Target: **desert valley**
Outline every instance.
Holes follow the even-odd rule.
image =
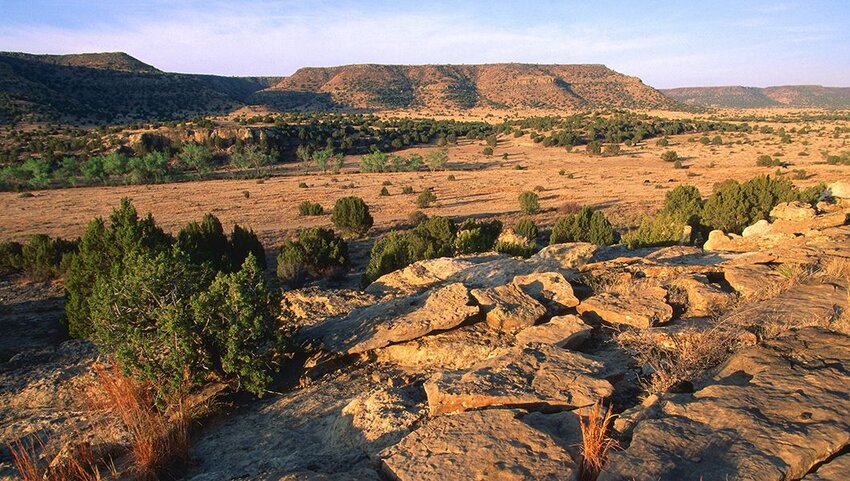
[[[236,77],[166,72],[124,53],[53,55],[0,53],[0,408],[0,479],[373,480],[846,480],[850,462],[850,88],[812,86],[656,88],[602,65],[516,63],[417,65],[363,64],[299,69],[285,77]]]

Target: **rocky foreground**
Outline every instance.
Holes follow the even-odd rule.
[[[194,437],[187,480],[253,479],[320,480],[578,479],[582,455],[579,419],[598,399],[611,403],[619,414],[611,434],[620,445],[609,455],[599,480],[845,480],[850,466],[850,322],[847,312],[850,274],[850,209],[840,203],[810,207],[785,203],[774,209],[772,223],[762,222],[739,237],[713,232],[705,249],[683,246],[631,251],[621,247],[600,248],[582,243],[551,245],[527,260],[493,254],[423,261],[382,277],[364,291],[302,289],[285,293],[284,305],[300,327],[296,339],[302,350],[297,386],[213,418]],[[82,415],[78,400],[68,394],[96,354],[74,341],[39,353],[18,354],[4,367],[0,379],[4,442],[27,432],[66,429]],[[49,360],[32,367],[39,354]]]

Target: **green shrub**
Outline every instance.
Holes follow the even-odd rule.
[[[520,194],[518,200],[522,211],[529,214],[533,214],[539,212],[540,208],[539,203],[539,199],[538,195],[534,192],[530,191],[525,191]]]
[[[457,228],[454,222],[450,218],[439,216],[434,216],[416,226],[412,231],[413,237],[411,241],[414,257],[418,260],[449,256],[452,255]]]
[[[232,266],[228,256],[228,241],[219,218],[210,213],[206,213],[201,222],[191,222],[179,231],[177,238],[177,246],[188,255],[191,262],[196,264],[209,263],[211,268],[216,271],[225,270],[229,271]]]
[[[534,254],[536,247],[531,244],[521,244],[505,241],[499,241],[494,245],[494,250],[499,253],[517,257],[522,257],[527,258]]]
[[[532,219],[528,218],[520,219],[513,227],[514,234],[524,238],[529,241],[533,241],[537,238],[538,234],[538,229],[536,225]]]
[[[570,242],[589,242],[598,245],[610,245],[614,243],[614,232],[612,226],[602,212],[596,211],[589,207],[583,207],[579,212],[560,219],[553,226],[550,239],[551,244]]]
[[[743,184],[730,180],[716,185],[713,193],[705,203],[703,210],[702,223],[712,229],[720,229],[726,232],[736,233],[740,234],[744,228],[761,219],[769,220],[769,212],[779,203],[797,200],[806,201],[811,201],[811,193],[800,192],[789,180],[767,176],[761,176],[751,179]]]
[[[228,256],[231,263],[231,270],[236,271],[242,266],[249,255],[253,255],[260,268],[265,269],[267,265],[264,247],[253,230],[235,224],[231,234],[228,246]]]
[[[91,337],[101,352],[111,354],[123,370],[156,386],[161,396],[172,396],[202,383],[212,375],[257,395],[262,395],[271,378],[270,374],[279,353],[280,337],[276,324],[279,306],[266,288],[262,273],[253,256],[249,256],[239,271],[229,274],[220,273],[212,280],[206,267],[194,265],[179,249],[169,249],[156,254],[139,250],[128,252],[120,265],[115,265],[95,282],[91,297],[92,327]]]
[[[416,203],[417,207],[422,208],[427,208],[437,200],[436,196],[430,188],[427,188],[422,191],[417,198]]]
[[[622,242],[630,249],[646,247],[664,246],[675,245],[681,241],[684,230],[686,224],[666,214],[661,213],[654,217],[644,217],[641,222],[640,226],[636,229],[630,231],[623,235]]]
[[[362,236],[366,234],[373,225],[373,219],[369,211],[369,207],[361,198],[353,196],[339,198],[335,204],[332,213],[331,219],[335,227],[345,235]]]
[[[484,148],[482,152],[483,154],[484,155],[488,157],[492,156],[494,152],[494,150],[492,147],[488,146]]]
[[[404,186],[402,189],[402,194],[409,195],[414,193],[414,190],[412,186]]]
[[[22,248],[22,270],[35,280],[43,281],[61,276],[67,269],[70,263],[72,256],[76,249],[76,243],[57,238],[52,238],[44,234],[31,235],[29,240]]]
[[[23,269],[23,245],[17,242],[7,241],[3,242],[0,242],[0,275],[6,275],[19,272]]]
[[[756,164],[757,166],[766,167],[780,167],[785,165],[780,159],[774,159],[769,155],[763,154],[765,155],[760,155],[757,159]]]
[[[660,138],[656,143],[656,145],[662,147],[666,147],[669,145],[669,141],[668,138],[664,137],[662,138]]]
[[[125,257],[131,253],[141,253],[154,255],[167,249],[173,240],[157,226],[150,214],[145,219],[140,219],[137,212],[128,199],[124,198],[118,208],[111,213],[109,226],[99,217],[89,223],[80,241],[77,254],[72,256],[65,282],[65,293],[66,299],[64,320],[71,336],[78,337],[89,337],[92,332],[92,316],[89,302],[93,287],[99,277],[106,275],[115,268],[120,269]]]
[[[348,265],[348,250],[346,242],[335,234],[333,230],[317,227],[301,231],[297,239],[286,241],[279,250],[277,272],[279,278],[294,287],[302,285],[305,279],[305,274],[309,273],[315,277],[320,277],[337,274]]]
[[[703,202],[701,194],[696,187],[688,185],[680,185],[665,194],[665,202],[662,213],[675,221],[693,226],[698,226],[702,214]]]
[[[364,285],[373,282],[381,276],[402,268],[410,264],[415,261],[411,252],[409,240],[409,234],[406,232],[394,232],[380,239],[373,246],[370,255],[370,259],[367,265],[364,275]]]
[[[302,181],[302,182],[299,183],[298,187],[301,188],[308,188],[308,184],[307,183]]]
[[[379,194],[381,196],[389,196],[390,194],[387,188],[383,186]]]
[[[502,222],[498,220],[484,221],[477,221],[470,219],[465,222],[460,226],[455,239],[455,254],[471,254],[492,251],[497,240],[502,231],[503,227]]]
[[[673,163],[673,168],[676,169],[683,169],[684,167],[681,161],[681,160],[676,159]]]
[[[663,161],[670,162],[674,162],[680,159],[676,151],[670,150],[661,154],[661,158]]]
[[[369,262],[363,277],[364,285],[372,282],[383,275],[402,268],[416,261],[453,255],[455,245],[455,239],[457,228],[452,220],[444,217],[435,216],[421,223],[411,230],[403,232],[395,232],[377,241],[372,249]]]
[[[319,204],[307,200],[303,200],[299,205],[299,216],[318,216],[324,214],[324,208]]]

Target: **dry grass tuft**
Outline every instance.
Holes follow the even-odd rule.
[[[602,403],[598,401],[592,407],[587,417],[579,416],[580,427],[582,435],[582,458],[579,470],[579,478],[583,481],[595,481],[604,465],[609,451],[617,446],[616,441],[607,435],[614,417],[611,404],[603,413]]]
[[[640,364],[650,367],[652,375],[644,384],[649,393],[663,393],[681,381],[691,380],[702,372],[723,362],[733,352],[741,337],[742,330],[732,324],[719,322],[709,328],[686,328],[668,335],[661,335],[650,329],[629,329],[619,334],[616,339],[622,348],[630,352]]]
[[[162,412],[156,408],[153,392],[150,386],[142,385],[124,374],[116,367],[109,368],[97,367],[96,372],[98,383],[94,393],[89,394],[90,403],[93,409],[110,412],[119,417],[129,433],[132,459],[132,470],[140,479],[158,479],[158,474],[180,461],[188,460],[188,427],[189,417],[182,401],[178,401],[170,411]]]
[[[13,461],[23,481],[100,481],[102,477],[98,467],[99,463],[90,443],[72,441],[67,443],[51,463],[46,463],[37,455],[35,443],[30,441],[28,447],[22,440],[18,440],[9,447]],[[44,444],[41,438],[35,437],[40,451],[44,452]]]

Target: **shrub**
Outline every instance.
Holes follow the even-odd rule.
[[[251,255],[239,271],[231,274],[219,273],[210,284],[207,268],[194,265],[178,248],[154,254],[134,251],[127,254],[120,266],[115,266],[95,283],[91,297],[92,339],[102,353],[112,353],[122,370],[154,384],[163,396],[169,396],[186,390],[203,382],[211,374],[260,396],[270,380],[269,374],[278,351],[279,337],[275,321],[279,307],[266,289],[261,270]]]
[[[128,199],[123,198],[119,207],[111,213],[109,226],[99,217],[89,223],[83,236],[80,241],[77,254],[72,256],[65,282],[65,291],[66,299],[64,320],[72,337],[88,337],[92,334],[90,299],[94,285],[99,277],[109,274],[114,268],[120,269],[125,257],[131,253],[143,253],[150,254],[163,251],[169,246],[172,240],[157,226],[150,215],[141,220],[137,212]]]
[[[390,194],[387,188],[383,186],[379,194],[381,196],[389,196]]]
[[[52,238],[43,234],[37,234],[31,236],[28,242],[21,247],[22,270],[35,280],[42,281],[58,277],[66,271],[73,255],[76,250],[76,243],[57,238]]]
[[[324,214],[324,208],[319,204],[307,200],[303,200],[299,205],[299,216],[318,216]]]
[[[598,245],[611,245],[614,241],[614,233],[613,228],[602,212],[596,211],[589,207],[583,207],[579,212],[560,219],[553,226],[550,239],[551,244],[570,242],[589,242]]]
[[[308,184],[307,183],[302,181],[302,182],[299,183],[298,187],[301,188],[308,188]]]
[[[602,144],[597,141],[592,141],[587,144],[586,148],[586,152],[590,155],[601,155],[602,151]]]
[[[660,138],[656,143],[656,145],[662,147],[666,147],[669,145],[669,141],[668,138],[664,137],[662,138]]]
[[[373,219],[369,211],[369,207],[361,198],[353,196],[339,198],[335,204],[333,209],[331,218],[335,227],[345,235],[362,236],[366,234],[373,224]]]
[[[696,187],[688,185],[680,185],[668,192],[665,197],[665,202],[662,213],[674,221],[694,226],[698,226],[702,214],[703,204],[702,196]]]
[[[254,231],[249,228],[244,228],[236,224],[233,229],[228,246],[228,254],[231,264],[231,270],[237,270],[243,265],[249,254],[254,256],[259,266],[264,270],[267,266],[265,252],[264,248]]]
[[[530,244],[521,244],[505,241],[499,241],[494,245],[494,250],[499,253],[506,254],[512,256],[528,258],[535,253],[535,246]]]
[[[288,240],[281,247],[279,252],[277,272],[279,278],[294,287],[300,286],[305,281],[305,274],[309,273],[315,277],[333,275],[339,272],[348,265],[348,250],[346,242],[335,234],[333,230],[318,227],[302,230],[296,240]]]
[[[428,167],[431,171],[442,170],[444,169],[448,162],[448,149],[438,149],[430,151],[426,156],[426,160],[425,161]]]
[[[679,157],[676,151],[670,150],[661,154],[661,160],[668,162],[673,162],[678,161]]]
[[[680,159],[679,161],[678,159],[674,161],[673,166],[674,169],[683,169],[684,167]]]
[[[402,189],[402,194],[409,195],[414,193],[414,190],[412,186],[404,186]]]
[[[607,157],[610,156],[616,156],[620,154],[621,149],[619,144],[606,144],[603,149],[602,155]]]
[[[422,208],[428,208],[432,203],[436,202],[437,198],[436,196],[430,188],[427,188],[422,191],[417,198],[416,203],[417,207]]]
[[[488,157],[492,156],[494,152],[492,147],[488,147],[485,147],[482,152],[483,154],[484,155]]]
[[[456,179],[456,177],[452,174],[451,176],[450,174],[447,178],[448,181],[455,181]]]
[[[784,167],[786,164],[778,158],[776,160],[769,155],[763,154],[765,155],[761,155],[757,158],[756,165],[762,167]]]
[[[417,210],[411,212],[408,216],[408,222],[413,226],[419,225],[419,224],[428,220],[428,216],[421,211]]]
[[[531,214],[537,213],[540,209],[539,203],[539,199],[538,195],[534,192],[530,191],[525,191],[520,194],[518,198],[521,210],[526,213]]]
[[[469,220],[462,224],[455,238],[455,254],[469,254],[492,251],[497,240],[502,230],[502,223],[496,220],[485,222],[478,222],[473,220]]]
[[[414,262],[409,243],[409,235],[405,232],[394,232],[389,235],[379,240],[374,244],[370,254],[370,259],[367,265],[364,275],[364,285],[372,282],[383,275],[402,268]]]
[[[644,217],[641,222],[640,226],[636,229],[630,231],[623,235],[622,242],[630,249],[649,247],[675,245],[681,241],[684,230],[686,224],[665,214],[660,214],[654,217]]]
[[[758,220],[769,219],[769,213],[775,205],[781,202],[787,202],[796,200],[811,201],[810,194],[801,192],[787,179],[772,178],[768,176],[762,176],[751,179],[743,184],[730,180],[717,185],[714,192],[705,203],[703,210],[703,218],[702,223],[711,228],[739,234],[747,226]]]
[[[225,270],[230,270],[231,266],[228,256],[228,241],[219,219],[209,212],[203,218],[201,222],[191,222],[179,231],[177,238],[177,246],[188,255],[191,262],[196,264],[209,263],[211,268],[216,271]]]
[[[533,220],[529,218],[525,218],[518,221],[513,227],[513,232],[517,235],[524,238],[529,241],[534,241],[537,237],[538,233],[538,229]]]
[[[0,242],[0,275],[5,275],[20,272],[23,268],[23,245],[17,242],[5,241],[7,242]]]

